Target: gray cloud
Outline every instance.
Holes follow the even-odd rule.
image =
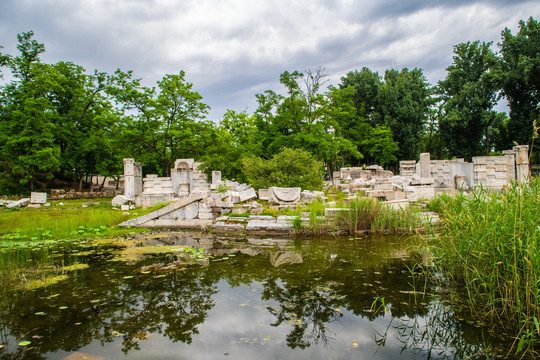
[[[0,43],[7,53],[16,54],[16,34],[33,29],[36,39],[45,44],[47,51],[42,60],[49,62],[68,60],[84,66],[88,71],[98,70],[112,72],[117,68],[134,70],[135,76],[143,78],[145,85],[153,85],[165,74],[185,70],[189,79],[211,107],[210,120],[217,120],[227,109],[255,111],[255,94],[268,89],[280,91],[279,74],[284,71],[312,69],[322,66],[326,68],[330,82],[336,84],[345,73],[365,66],[382,73],[388,68],[421,67],[432,84],[445,77],[445,69],[452,61],[452,46],[460,42],[477,40],[498,42],[503,28],[517,29],[518,21],[540,13],[540,5],[535,1],[471,0],[417,0],[409,1],[387,0],[382,1],[352,0],[299,1],[277,0],[271,2],[240,0],[207,0],[191,1],[159,0],[90,0],[83,2],[64,0],[3,0],[0,5]]]

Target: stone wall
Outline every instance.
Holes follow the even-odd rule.
[[[509,184],[516,179],[515,174],[515,163],[514,156],[510,154],[502,156],[479,156],[473,158],[474,170],[474,183],[490,190],[500,190],[505,186]]]
[[[159,177],[155,174],[148,174],[143,180],[143,194],[164,194],[173,195],[172,188],[171,177]]]

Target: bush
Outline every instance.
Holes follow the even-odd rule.
[[[323,180],[322,175],[323,164],[307,151],[300,149],[283,148],[279,153],[274,155],[270,160],[266,160],[256,157],[243,158],[243,171],[248,181],[255,189],[268,188],[272,186],[287,187],[300,187],[304,189],[317,190],[322,188]]]

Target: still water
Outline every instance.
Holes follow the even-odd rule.
[[[431,281],[416,264],[422,263],[422,256],[410,249],[408,240],[397,237],[377,237],[313,239],[227,239],[198,234],[169,233],[134,237],[120,242],[96,241],[70,241],[15,248],[0,248],[2,282],[0,308],[0,359],[289,359],[460,359],[470,356],[475,359],[491,359],[481,354],[489,335],[457,313],[455,305],[450,305],[450,291]]]

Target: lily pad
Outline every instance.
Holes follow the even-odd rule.
[[[43,316],[47,314],[44,312],[36,312],[35,315]]]
[[[127,276],[122,277],[125,279],[130,279],[134,277],[135,276],[129,275]]]
[[[68,309],[68,306],[60,306],[59,309],[62,310]]]
[[[0,344],[0,349],[4,348],[5,346],[6,345]]]
[[[23,347],[27,346],[31,344],[31,341],[23,341],[17,344],[22,347]]]

